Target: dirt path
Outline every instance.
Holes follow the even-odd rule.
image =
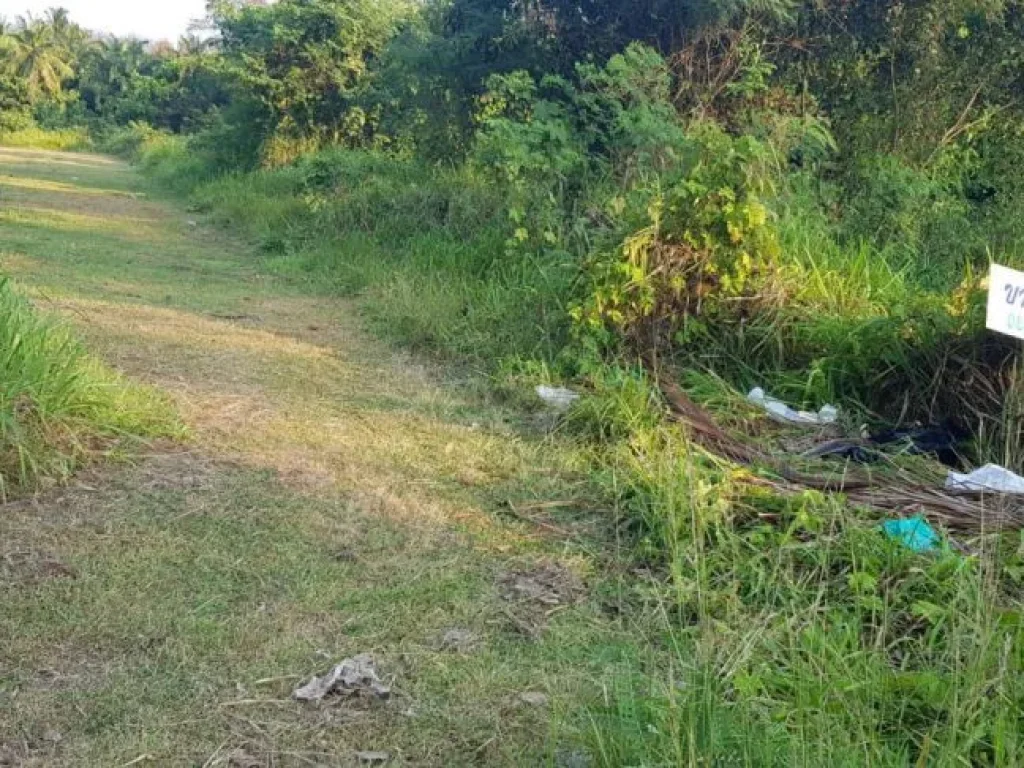
[[[384,751],[394,765],[555,764],[572,748],[572,714],[611,666],[634,655],[633,643],[587,598],[588,562],[581,548],[503,518],[502,502],[571,498],[569,454],[517,432],[513,415],[364,335],[352,303],[312,297],[261,274],[249,250],[172,204],[151,199],[133,169],[103,157],[0,149],[0,265],[42,304],[65,313],[96,354],[129,375],[169,392],[193,434],[188,444],[158,448],[134,464],[86,472],[70,488],[0,510],[0,765],[139,765],[258,766],[358,764],[357,751]],[[374,653],[395,690],[391,700],[302,705],[288,698],[298,680],[362,651]]]

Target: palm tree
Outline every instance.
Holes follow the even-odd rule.
[[[54,37],[57,43],[65,48],[71,55],[77,55],[89,40],[89,33],[77,24],[71,21],[70,14],[66,8],[60,7],[54,7],[47,11],[45,17],[46,21],[53,31]]]
[[[45,18],[58,37],[64,35],[73,25],[70,19],[70,13],[66,8],[60,7],[52,7],[45,13]]]
[[[129,91],[132,83],[144,70],[151,57],[147,54],[145,42],[136,39],[119,38],[111,36],[86,49],[79,60],[78,85],[81,95],[91,109],[100,113],[111,100],[115,100]]]
[[[4,73],[11,69],[11,58],[10,54],[13,49],[13,41],[12,34],[14,30],[13,24],[4,17],[0,15],[0,73]]]
[[[67,60],[68,53],[57,39],[52,27],[42,21],[30,17],[20,19],[17,32],[12,36],[10,59],[15,73],[24,80],[29,93],[33,99],[41,95],[55,95],[61,92],[63,81],[73,75],[73,71]]]
[[[187,34],[180,37],[177,46],[178,53],[184,56],[198,56],[215,50],[219,42],[215,37],[196,34],[194,31],[189,31]]]

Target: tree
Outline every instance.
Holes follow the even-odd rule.
[[[193,32],[190,32],[179,38],[177,46],[177,52],[183,57],[189,57],[198,56],[214,52],[218,48],[219,42],[216,38],[209,36],[205,36],[199,35]]]
[[[83,48],[88,45],[90,38],[89,33],[79,25],[71,21],[69,10],[62,7],[56,7],[48,10],[45,16],[45,21],[51,28],[56,42],[72,57],[77,57]]]
[[[68,60],[69,55],[58,39],[52,26],[41,20],[29,17],[20,19],[16,31],[11,37],[9,54],[12,71],[23,81],[30,98],[35,101],[45,96],[56,96],[60,94],[65,80],[73,76],[74,72]]]
[[[369,80],[371,63],[394,35],[399,21],[411,8],[402,0],[282,0],[270,5],[219,3],[211,7],[220,34],[226,72],[231,79],[237,96],[253,103],[246,117],[263,125],[268,134],[303,141],[339,141],[347,134],[363,130],[365,117],[356,101]]]
[[[132,80],[139,75],[141,64],[147,55],[144,44],[136,40],[126,40],[112,37],[99,41],[83,54],[80,63],[78,87],[82,97],[89,109],[96,113],[112,111],[116,101],[124,97],[131,87]]]

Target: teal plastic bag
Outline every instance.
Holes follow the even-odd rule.
[[[919,517],[886,521],[882,526],[883,530],[890,538],[896,540],[916,553],[926,553],[938,550],[941,543],[941,538],[924,517]]]

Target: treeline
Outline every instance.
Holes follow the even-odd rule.
[[[173,45],[166,41],[157,43],[97,35],[72,22],[66,9],[54,8],[42,18],[22,17],[0,21],[0,130],[8,132],[36,124],[44,128],[57,129],[85,125],[95,128],[141,122],[175,132],[199,130],[211,114],[229,103],[230,96],[215,66],[217,58],[209,41],[197,36],[187,36]]]
[[[208,18],[177,43],[103,37],[82,29],[59,7],[38,18],[7,19],[0,28],[0,96],[6,123],[34,118],[47,125],[94,121],[124,125],[137,120],[177,132],[197,130],[218,119],[253,146],[252,161],[273,159],[275,149],[292,142],[293,152],[326,145],[396,147],[444,158],[464,155],[473,140],[491,77],[524,70],[539,79],[550,74],[576,81],[579,64],[602,64],[634,42],[649,46],[663,58],[670,77],[669,100],[683,119],[714,118],[733,133],[765,129],[764,122],[783,116],[821,119],[835,137],[842,157],[878,152],[897,155],[917,165],[935,165],[953,150],[973,151],[994,166],[992,143],[1016,139],[1022,91],[1024,14],[1015,0],[919,0],[912,2],[851,3],[844,0],[642,0],[430,0],[285,0],[273,3],[212,0]],[[994,181],[999,169],[990,166],[977,182]]]

